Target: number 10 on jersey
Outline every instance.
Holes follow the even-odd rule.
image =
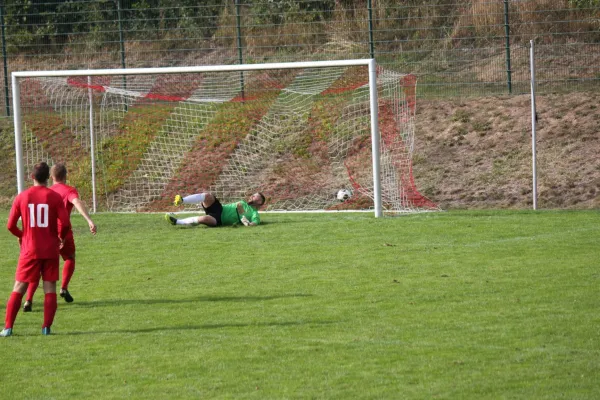
[[[29,217],[30,227],[41,227],[43,228],[48,227],[48,220],[49,208],[48,204],[28,204],[29,212]]]

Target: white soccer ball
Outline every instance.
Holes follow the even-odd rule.
[[[350,190],[346,189],[342,189],[338,191],[336,196],[339,201],[345,201],[349,199],[352,195],[352,193]]]

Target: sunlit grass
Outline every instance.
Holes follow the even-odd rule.
[[[600,213],[596,211],[484,211],[435,213],[378,219],[369,214],[264,214],[264,225],[254,228],[186,228],[169,226],[159,214],[96,214],[100,233],[92,238],[80,216],[73,216],[78,250],[77,269],[70,287],[75,303],[60,303],[52,336],[44,337],[39,333],[42,319],[41,292],[34,301],[34,313],[18,315],[13,337],[1,340],[0,378],[4,398],[296,398],[527,399],[574,398],[591,399],[600,397],[599,299]],[[16,240],[5,230],[1,232],[0,298],[9,298],[18,252]]]

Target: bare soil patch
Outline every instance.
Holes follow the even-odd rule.
[[[532,208],[532,128],[530,95],[498,97],[445,101],[421,101],[418,105],[415,141],[414,170],[416,183],[421,192],[444,209]],[[600,93],[572,93],[539,96],[536,100],[538,118],[536,130],[538,208],[598,208],[600,187]]]

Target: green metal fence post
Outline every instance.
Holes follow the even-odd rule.
[[[8,69],[7,65],[8,63],[6,49],[5,31],[4,14],[4,4],[0,4],[0,20],[2,40],[2,51],[3,61],[4,81],[5,103],[5,108],[6,116],[10,116],[9,86],[8,83]]]
[[[373,36],[373,27],[372,6],[372,0],[368,0],[368,7],[369,29],[369,36],[370,54],[370,58],[374,59],[375,57],[374,45]]]
[[[506,58],[507,78],[508,86],[508,90],[509,94],[512,94],[512,89],[511,66],[510,43],[509,11],[508,4],[508,0],[504,0],[504,10],[505,32],[505,40]]]
[[[126,68],[125,55],[124,35],[122,26],[121,3],[122,0],[116,0],[117,12],[118,21],[119,37],[120,46],[121,60],[121,65],[124,70]],[[122,79],[123,81],[124,89],[128,88],[127,87],[127,83],[126,78],[124,75]]]
[[[241,25],[240,8],[240,4],[239,0],[235,0],[236,15],[237,35],[238,60],[240,65],[244,63],[243,60],[242,42],[241,35]],[[244,77],[244,72],[240,70],[240,82],[242,101],[245,97],[244,90],[245,90]]]

